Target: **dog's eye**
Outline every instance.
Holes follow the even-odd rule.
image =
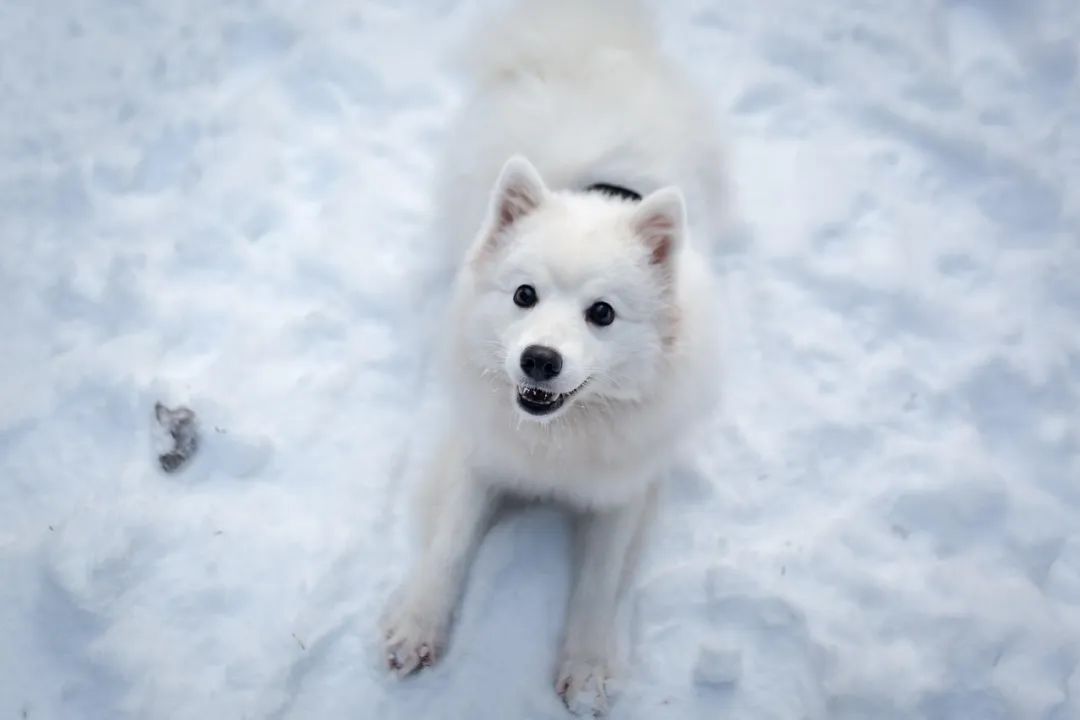
[[[598,326],[608,326],[615,320],[615,312],[611,305],[602,301],[598,301],[591,305],[586,311],[586,320],[591,323]]]
[[[514,303],[521,308],[531,308],[537,303],[538,299],[535,289],[529,285],[521,285],[516,290],[513,297]]]

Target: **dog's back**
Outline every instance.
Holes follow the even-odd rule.
[[[646,194],[667,185],[680,186],[686,197],[697,242],[710,242],[717,231],[723,196],[719,156],[711,114],[684,78],[663,56],[650,17],[632,0],[549,0],[541,3],[522,2],[497,19],[487,21],[466,43],[462,66],[469,83],[464,106],[450,133],[439,193],[439,231],[452,240],[452,262],[458,261],[480,227],[492,185],[505,159],[516,153],[530,158],[552,189],[582,189],[594,183],[616,184]]]

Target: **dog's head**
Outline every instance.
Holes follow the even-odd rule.
[[[532,164],[517,156],[505,164],[492,195],[487,222],[469,252],[470,297],[464,306],[467,350],[480,372],[507,388],[506,402],[515,404],[524,417],[547,421],[573,409],[645,400],[654,388],[677,330],[674,300],[675,266],[684,235],[684,202],[678,190],[664,188],[635,203],[595,193],[573,193],[548,190]]]

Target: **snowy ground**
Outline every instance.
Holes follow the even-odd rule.
[[[424,274],[427,185],[453,93],[438,52],[466,15],[450,1],[195,2],[12,0],[0,5],[0,535],[0,718],[443,718],[564,718],[551,684],[555,645],[568,583],[564,519],[542,507],[507,517],[483,546],[450,653],[439,669],[401,685],[379,667],[374,621],[409,552],[405,491],[398,479],[417,401],[418,295]],[[613,718],[1076,719],[1080,712],[1080,6],[1072,1],[727,0],[663,5],[669,44],[711,91],[727,125],[735,186],[733,231],[716,263],[724,278],[727,402],[699,456],[674,477],[630,612],[632,664]],[[157,399],[193,406],[203,419],[204,447],[187,471],[169,476],[157,469],[150,432]]]

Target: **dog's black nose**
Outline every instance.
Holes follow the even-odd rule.
[[[537,345],[531,345],[526,348],[521,355],[520,366],[527,376],[536,381],[544,381],[552,379],[559,374],[562,368],[562,357],[557,351],[551,348]]]

